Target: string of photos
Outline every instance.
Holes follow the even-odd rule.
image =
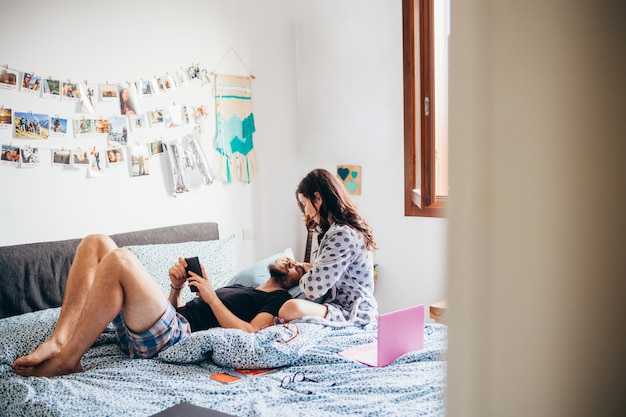
[[[227,183],[237,180],[249,183],[256,169],[256,160],[252,138],[255,128],[252,106],[252,74],[245,76],[224,75],[208,71],[195,63],[185,68],[181,67],[173,75],[156,76],[134,82],[102,83],[75,82],[42,77],[33,72],[16,70],[4,65],[0,73],[0,90],[15,90],[41,98],[75,103],[77,117],[73,118],[39,112],[16,110],[3,104],[0,108],[0,129],[12,129],[16,143],[1,144],[0,165],[19,167],[36,167],[40,165],[40,146],[33,146],[31,141],[26,145],[19,144],[21,139],[80,138],[106,138],[106,150],[95,146],[85,150],[74,146],[50,147],[52,166],[79,167],[87,168],[89,177],[100,177],[104,175],[104,169],[124,165],[130,166],[130,177],[149,175],[149,160],[156,155],[166,154],[172,177],[169,187],[174,195],[189,191],[188,172],[197,172],[206,186],[216,178]],[[184,88],[197,88],[198,84],[209,88],[211,104],[183,104],[174,102],[170,105],[142,111],[142,106],[148,97],[171,93]],[[161,138],[152,140],[148,143],[129,145],[129,132],[160,127],[176,133],[175,128],[194,125],[192,132],[167,141]],[[203,125],[212,113],[212,105],[215,110],[215,149],[212,169],[200,144],[207,135]],[[115,115],[94,117],[99,103],[110,103],[101,107],[116,108]],[[241,58],[231,47],[226,54],[233,51],[242,63]]]

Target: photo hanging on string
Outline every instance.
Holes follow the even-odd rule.
[[[82,113],[88,113],[93,114],[95,111],[95,90],[94,86],[89,85],[85,83],[79,84],[79,94],[81,109]]]
[[[77,102],[79,93],[78,89],[78,85],[75,83],[67,82],[63,82],[62,85],[61,101]]]
[[[12,116],[12,110],[13,109],[1,107],[3,108],[0,108],[0,129],[7,129],[11,127],[13,123]]]
[[[50,136],[59,137],[64,137],[67,135],[68,127],[68,119],[65,119],[57,117],[51,117],[51,129]]]
[[[137,91],[134,84],[120,83],[122,84],[118,84],[118,94],[120,106],[120,115],[125,116],[131,117],[129,116],[140,113],[139,104],[138,102]]]
[[[61,86],[60,88],[61,83],[59,80],[47,79],[42,79],[42,98],[46,98],[59,100],[61,96]]]
[[[39,166],[40,162],[39,153],[39,148],[34,148],[30,146],[20,148],[21,162],[21,167],[34,167]]]
[[[0,72],[0,88],[4,89],[13,90],[17,88],[18,73],[15,71],[5,67]]]
[[[19,165],[20,158],[19,147],[10,144],[8,145],[2,145],[1,147],[0,162],[2,165],[17,166]]]
[[[83,150],[80,147],[72,152],[72,156],[73,166],[78,168],[83,167],[88,168],[89,166],[89,157],[88,152]]]
[[[123,149],[119,147],[109,147],[107,150],[107,160],[109,164],[109,166],[119,165],[123,164],[125,160],[124,158]]]
[[[128,121],[127,117],[121,116],[111,116],[107,118],[108,122],[108,134],[107,139],[110,146],[113,143],[117,143],[121,145],[126,145],[128,142]]]
[[[94,135],[97,136],[106,136],[108,133],[109,127],[109,123],[107,119],[94,119]]]
[[[100,84],[99,89],[100,87],[100,94],[101,100],[106,101],[112,101],[117,100],[118,96],[118,92],[116,87],[115,85],[106,83],[107,84]]]
[[[15,112],[13,117],[15,129],[15,138],[38,139],[48,139],[49,135],[49,116],[46,114],[37,114],[29,112]]]
[[[91,119],[75,119],[73,121],[74,135],[76,138],[93,137],[94,133],[94,121]]]
[[[140,114],[130,115],[130,124],[131,128],[133,131],[145,128],[147,126],[147,122],[146,115],[144,113]]]
[[[28,72],[24,72],[22,78],[21,91],[33,94],[40,94],[41,88],[41,77],[32,73]]]
[[[71,151],[63,148],[61,149],[52,149],[53,156],[52,161],[53,166],[60,166],[69,167],[71,159]]]
[[[150,160],[147,147],[144,145],[136,145],[132,147],[131,156],[131,173],[132,177],[135,177],[149,175]]]

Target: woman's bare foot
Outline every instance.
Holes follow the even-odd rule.
[[[34,367],[55,356],[61,351],[62,345],[51,339],[38,346],[31,354],[16,359],[12,365],[18,374],[22,374],[18,371]]]
[[[16,374],[23,376],[38,376],[51,377],[71,374],[84,371],[79,361],[74,364],[59,355],[58,356],[54,356],[49,359],[42,362],[38,365],[34,366],[19,368],[15,368]]]

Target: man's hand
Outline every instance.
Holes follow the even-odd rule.
[[[198,295],[210,306],[213,301],[217,298],[216,294],[211,282],[208,278],[203,264],[200,264],[202,272],[202,276],[198,275],[192,271],[189,271],[190,276],[186,281],[191,285],[195,285],[198,290]]]
[[[172,286],[178,288],[184,286],[187,279],[186,269],[188,265],[183,257],[179,257],[178,262],[173,265],[168,271],[169,276]]]

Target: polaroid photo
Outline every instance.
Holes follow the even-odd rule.
[[[9,90],[13,90],[17,89],[18,72],[8,68],[9,67],[5,67],[0,70],[0,88]]]
[[[21,167],[34,167],[39,166],[40,162],[39,153],[39,148],[34,148],[29,146],[20,148],[21,162]]]
[[[68,127],[68,119],[65,119],[57,117],[51,117],[51,127],[50,136],[60,137],[64,137],[67,135]]]
[[[52,162],[53,166],[60,166],[69,167],[71,160],[71,150],[61,149],[52,149]]]
[[[165,90],[168,91],[172,91],[176,89],[176,85],[175,78],[169,74],[164,75],[164,82]]]
[[[133,177],[144,176],[149,175],[149,171],[150,159],[147,147],[144,145],[136,145],[131,148],[131,176]]]
[[[150,83],[152,95],[156,95],[154,96],[161,94],[162,91],[161,91],[159,83],[156,77],[155,77],[148,79],[149,85]]]
[[[88,156],[89,160],[89,170],[88,168],[89,177],[93,178],[104,177],[103,168],[103,160],[100,151],[94,147]]]
[[[42,79],[42,97],[46,98],[55,99],[60,99],[61,95],[61,82],[58,80],[46,79]]]
[[[164,115],[165,111],[163,109],[160,109],[156,110],[148,111],[148,117],[150,121],[151,126],[156,126],[165,124],[164,123]]]
[[[181,105],[181,115],[182,123],[183,125],[187,125],[190,124],[190,120],[189,109],[188,111],[189,106],[185,105]]]
[[[19,146],[7,145],[2,145],[1,148],[0,160],[0,164],[5,165],[14,166],[18,166],[20,161],[20,157]]]
[[[49,135],[49,116],[46,114],[37,114],[29,112],[15,112],[13,117],[15,129],[15,138],[40,139],[48,139]]]
[[[21,91],[27,92],[33,94],[40,94],[42,87],[41,88],[42,81],[41,77],[29,72],[24,72],[22,76]]]
[[[74,135],[76,138],[83,137],[94,137],[94,123],[93,119],[74,119],[73,124]]]
[[[124,156],[123,149],[119,147],[111,147],[107,148],[107,159],[109,166],[111,166],[123,164],[124,160]]]
[[[141,80],[136,83],[137,87],[138,96],[140,97],[147,96],[151,96],[152,94],[152,86],[149,80]]]
[[[165,76],[161,76],[156,78],[157,80],[157,85],[160,93],[164,93],[167,89],[166,87],[167,77]]]
[[[146,115],[142,113],[143,114],[139,114],[131,115],[130,118],[130,125],[132,130],[136,130],[141,129],[147,127],[147,120]]]
[[[93,114],[95,110],[95,88],[87,83],[83,83],[79,85],[79,96],[82,113],[89,113]]]
[[[107,139],[110,145],[113,143],[117,143],[121,145],[126,145],[128,141],[128,118],[123,116],[111,116],[107,118],[108,122],[108,134]]]
[[[72,165],[75,167],[89,167],[89,157],[88,152],[85,151],[79,148],[73,151],[72,152]]]
[[[129,116],[140,113],[139,106],[137,91],[134,84],[120,83],[122,84],[118,84],[118,93],[120,108],[120,115],[125,116],[131,117]]]
[[[109,123],[107,119],[94,119],[94,135],[97,136],[104,136],[108,134],[109,127]]]
[[[159,139],[149,143],[149,149],[150,155],[151,157],[162,154],[164,152],[163,147],[163,140]]]
[[[0,107],[0,129],[7,129],[11,127],[13,123],[12,116],[12,109],[10,109],[2,107],[1,109]]]
[[[79,91],[78,84],[69,82],[62,82],[62,86],[61,99],[62,101],[77,102],[79,99]]]
[[[99,85],[100,93],[100,98],[104,101],[112,101],[117,100],[118,96],[118,93],[117,88],[115,85],[111,85],[107,83],[105,84],[101,84]]]
[[[187,85],[189,81],[188,76],[186,71],[181,68],[176,71],[176,79],[178,87]]]
[[[200,69],[198,64],[194,64],[196,65],[192,65],[187,68],[187,73],[188,77],[190,80],[194,80],[200,78]]]
[[[165,124],[166,128],[171,128],[183,125],[182,124],[182,111],[180,105],[173,104],[173,105],[169,107],[166,111],[164,116],[165,120]]]

